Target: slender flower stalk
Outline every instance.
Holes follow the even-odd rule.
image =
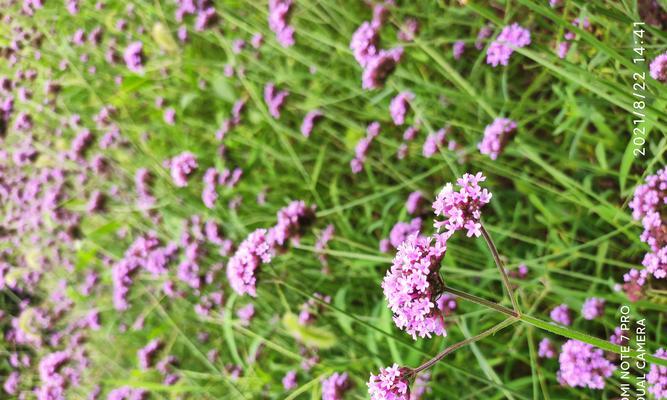
[[[481,226],[481,232],[493,256],[496,265],[501,275],[502,280],[505,288],[511,301],[514,310],[518,316],[521,314],[518,303],[515,298],[513,290],[508,277],[504,266],[501,260],[497,249],[487,230],[482,223]]]
[[[502,322],[477,335],[473,336],[448,347],[431,359],[413,370],[414,375],[415,374],[429,368],[444,358],[444,357],[460,348],[472,343],[476,342],[484,338],[501,330],[517,321],[517,318],[507,318]]]

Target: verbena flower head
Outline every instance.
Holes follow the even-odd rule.
[[[431,378],[431,374],[427,372],[420,372],[416,377],[413,386],[411,390],[409,400],[421,400],[423,396],[427,393],[431,393],[432,389],[428,385]]]
[[[601,316],[604,315],[604,310],[605,300],[603,299],[592,297],[594,298],[588,298],[584,303],[582,309],[582,316],[588,320],[592,320]]]
[[[301,132],[305,137],[309,137],[311,133],[316,121],[320,119],[324,114],[319,110],[312,110],[306,114],[303,121],[301,125]]]
[[[655,79],[661,82],[667,82],[667,53],[663,53],[654,59],[650,64],[650,75]]]
[[[481,154],[489,155],[492,160],[495,160],[502,152],[504,148],[511,138],[517,127],[516,122],[506,118],[496,118],[493,122],[485,128],[483,140],[478,144],[478,148]]]
[[[395,69],[402,58],[403,54],[403,48],[399,47],[391,50],[381,50],[369,60],[362,74],[362,89],[376,89],[382,87],[389,76]]]
[[[289,370],[282,379],[282,383],[285,390],[291,390],[297,387],[297,375],[296,371],[292,370]]]
[[[461,41],[456,41],[453,45],[452,49],[454,60],[459,60],[462,56],[465,50],[465,42]]]
[[[604,379],[610,377],[616,368],[611,362],[604,357],[603,351],[589,344],[574,340],[568,340],[562,347],[559,358],[560,368],[557,374],[558,381],[563,385],[573,387],[584,387],[592,389],[603,389],[605,385]]]
[[[391,244],[394,248],[398,248],[409,236],[416,233],[418,234],[422,227],[422,222],[421,218],[415,218],[408,223],[406,222],[399,222],[395,224],[390,232],[389,240]]]
[[[538,357],[543,358],[547,358],[549,359],[554,358],[557,352],[556,348],[550,340],[545,338],[540,341],[538,348]]]
[[[350,48],[353,52],[355,59],[364,68],[369,62],[378,52],[379,32],[379,27],[367,21],[362,23],[354,33],[350,43]]]
[[[269,236],[271,241],[280,246],[286,245],[288,240],[298,242],[301,236],[315,219],[315,207],[306,205],[304,201],[299,200],[292,202],[287,206],[278,211],[277,216],[277,223],[269,232]]]
[[[563,325],[567,326],[571,325],[572,321],[570,310],[566,304],[561,304],[553,309],[550,313],[550,317],[556,322]]]
[[[411,102],[415,97],[413,93],[405,91],[400,93],[391,100],[390,107],[390,113],[392,118],[395,125],[399,126],[404,124],[406,115]]]
[[[266,229],[257,229],[248,236],[241,244],[233,256],[229,259],[226,270],[229,283],[233,290],[241,295],[248,294],[256,298],[256,289],[257,275],[262,264],[271,262],[274,252],[274,244],[268,237],[268,233]]]
[[[641,221],[644,227],[644,231],[641,236],[641,240],[647,243],[653,251],[657,251],[667,243],[667,229],[663,220],[663,216],[667,199],[667,168],[661,168],[656,174],[648,176],[644,184],[637,186],[632,200],[630,201],[629,206],[633,211],[633,219]]]
[[[649,373],[646,375],[646,379],[650,386],[649,385],[648,391],[654,396],[656,400],[663,399],[667,399],[667,367],[654,364],[651,364]],[[661,347],[655,354],[655,356],[663,359],[667,359],[667,351]]]
[[[124,59],[127,66],[130,71],[135,72],[141,72],[143,69],[144,56],[143,53],[143,44],[139,40],[128,45],[124,53]]]
[[[269,10],[269,15],[268,20],[270,29],[276,34],[276,38],[283,47],[290,47],[295,43],[294,36],[294,28],[287,24],[293,3],[292,0],[269,0],[268,4]]]
[[[192,153],[186,151],[174,157],[168,162],[170,169],[171,176],[175,185],[179,187],[183,187],[187,186],[189,175],[197,169],[198,165],[196,158]]]
[[[410,400],[410,381],[412,374],[409,369],[400,367],[394,363],[391,367],[381,368],[378,375],[371,374],[368,384],[370,400]]]
[[[326,378],[322,380],[322,400],[342,400],[344,393],[348,391],[351,387],[351,383],[347,373],[339,374],[341,373],[334,373]]]
[[[474,175],[467,173],[457,180],[458,191],[455,191],[451,183],[446,184],[436,198],[432,206],[434,210],[435,215],[444,219],[440,221],[436,220],[434,224],[435,228],[439,231],[443,228],[447,231],[452,232],[466,228],[468,237],[481,235],[481,211],[482,207],[490,202],[492,195],[487,189],[482,189],[478,183],[485,181],[486,177],[480,172]]]
[[[516,48],[521,48],[531,44],[531,36],[530,31],[522,27],[518,24],[514,23],[503,28],[503,29],[496,39],[487,49],[487,63],[495,67],[499,65],[508,65],[510,57]]]
[[[392,266],[383,280],[382,287],[389,306],[393,313],[393,319],[397,327],[404,330],[416,340],[417,336],[430,338],[432,334],[446,336],[443,317],[436,307],[435,302],[440,291],[440,278],[438,274],[440,263],[445,254],[447,240],[450,233],[436,235],[432,238],[421,237],[416,233],[407,238],[399,247]]]
[[[659,279],[663,279],[667,277],[667,245],[662,247],[662,248],[655,252],[650,252],[646,254],[642,262],[646,269],[644,270],[648,273],[652,274],[655,278]]]

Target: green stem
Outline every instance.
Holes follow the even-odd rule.
[[[502,322],[475,336],[466,339],[448,347],[431,359],[413,370],[415,374],[421,371],[429,368],[449,354],[462,347],[480,340],[516,322],[516,318],[508,318]]]
[[[667,366],[667,359],[659,358],[647,353],[641,353],[635,350],[625,348],[629,351],[622,351],[621,346],[612,343],[569,328],[542,320],[526,314],[517,314],[513,310],[476,296],[445,286],[444,291],[455,295],[471,302],[497,311],[540,329],[566,338],[580,341],[597,347],[605,351],[635,358],[641,355],[644,360],[650,363]]]
[[[520,318],[517,312],[506,307],[502,306],[498,304],[482,298],[444,285],[443,291],[453,294],[457,296],[465,299],[477,304],[493,309],[506,315],[515,318]]]
[[[509,297],[510,297],[514,309],[520,316],[520,312],[517,300],[516,299],[506,271],[504,265],[501,260],[497,249],[491,237],[488,232],[485,228],[483,224],[481,224],[481,232],[493,256],[496,265],[501,275],[502,280]]]

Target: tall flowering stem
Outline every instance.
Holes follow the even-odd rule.
[[[496,265],[501,275],[502,280],[509,297],[510,297],[514,311],[519,315],[521,314],[518,303],[516,299],[504,266],[501,260],[497,249],[487,230],[482,223],[480,228],[482,235],[486,242],[493,256]]]
[[[479,334],[466,339],[448,347],[431,359],[413,370],[413,373],[416,374],[424,370],[429,368],[441,360],[449,354],[464,346],[478,341],[512,324],[518,320],[515,318],[508,318],[500,323]]]

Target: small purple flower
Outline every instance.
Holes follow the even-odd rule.
[[[553,309],[550,313],[551,319],[557,323],[567,326],[571,325],[572,319],[570,314],[570,310],[567,305],[561,304]]]
[[[374,56],[370,58],[362,74],[362,89],[376,89],[382,87],[389,76],[393,72],[403,56],[403,48],[399,47],[391,50],[381,50]]]
[[[655,58],[650,64],[650,75],[655,79],[661,82],[667,82],[667,53],[663,53]]]
[[[176,112],[173,108],[169,107],[164,112],[164,121],[169,125],[174,125],[175,123]]]
[[[364,68],[378,52],[379,34],[379,28],[376,26],[368,22],[363,22],[354,33],[351,40],[350,47],[357,62]]]
[[[398,248],[407,238],[413,234],[417,233],[418,234],[422,227],[422,222],[421,218],[414,218],[410,223],[404,222],[398,222],[393,226],[389,236],[390,242],[394,248]]]
[[[420,27],[418,20],[411,18],[407,18],[404,22],[399,31],[397,35],[397,38],[402,41],[408,42],[412,42],[419,33]]]
[[[198,164],[195,156],[191,153],[186,151],[174,157],[168,162],[172,179],[177,187],[185,187],[188,183],[188,176],[198,168]]]
[[[502,152],[516,130],[517,126],[516,122],[506,118],[496,118],[493,122],[485,128],[483,140],[478,144],[478,148],[481,154],[489,155],[492,160],[495,160]]]
[[[237,310],[237,317],[241,320],[241,324],[244,326],[248,326],[253,318],[255,314],[255,309],[253,303],[248,303],[246,306],[242,307]]]
[[[286,98],[289,94],[286,90],[277,91],[275,85],[270,83],[265,86],[264,91],[264,99],[269,111],[273,118],[278,119],[280,118],[280,112]]]
[[[406,209],[409,214],[414,215],[418,211],[422,204],[425,199],[422,194],[422,193],[418,191],[413,191],[415,192],[410,193],[406,202]]]
[[[282,383],[285,390],[291,390],[297,387],[297,375],[296,371],[292,370],[289,370],[282,379]]]
[[[161,349],[163,345],[161,341],[157,339],[152,339],[147,345],[142,348],[137,352],[137,356],[139,360],[139,365],[142,370],[146,370],[150,368],[153,364],[153,359],[157,352]]]
[[[127,46],[124,53],[124,59],[127,66],[130,71],[140,73],[143,69],[144,56],[143,53],[143,45],[141,41],[136,41]]]
[[[269,10],[268,20],[270,29],[274,32],[279,43],[284,47],[289,47],[295,44],[294,35],[294,28],[288,24],[289,17],[293,4],[292,0],[269,0],[268,4]]]
[[[596,318],[600,317],[604,315],[604,310],[605,300],[603,299],[592,297],[594,298],[588,298],[584,303],[582,309],[582,315],[584,319],[588,320],[592,320]]]
[[[400,93],[392,99],[389,110],[394,124],[398,126],[403,125],[405,121],[405,117],[411,102],[415,97],[413,93],[405,91]]]
[[[546,358],[550,359],[555,357],[557,352],[556,348],[550,340],[545,338],[540,341],[538,348],[538,357],[542,358]]]
[[[394,363],[391,367],[381,368],[378,375],[371,374],[368,382],[369,394],[371,400],[410,400],[410,379],[412,375],[411,371],[407,368],[400,367]]]
[[[655,364],[651,364],[649,373],[646,375],[646,379],[650,386],[649,385],[648,391],[654,396],[656,400],[663,399],[667,399],[667,367]],[[654,355],[659,358],[667,359],[667,351],[660,347]]]
[[[253,297],[256,297],[256,287],[257,277],[261,265],[271,262],[274,252],[274,243],[269,240],[267,229],[257,229],[248,236],[239,246],[236,252],[229,260],[227,266],[227,275],[230,285],[234,291],[241,295],[248,294]]]
[[[531,36],[530,31],[522,27],[516,23],[514,23],[503,28],[503,29],[494,42],[493,41],[487,50],[487,58],[486,62],[494,67],[501,65],[507,66],[510,58],[515,49],[525,47],[531,43]]]
[[[604,357],[603,351],[589,344],[574,340],[568,340],[562,347],[559,357],[560,368],[557,374],[558,381],[563,385],[573,387],[584,387],[592,389],[603,389],[605,385],[604,379],[610,377],[616,368],[611,362]]]
[[[428,135],[423,145],[422,151],[423,157],[430,158],[444,146],[447,134],[450,131],[446,128],[442,128],[437,131]]]
[[[452,48],[453,54],[453,56],[455,60],[459,60],[462,56],[465,50],[465,42],[459,40],[454,43]]]
[[[305,137],[309,137],[316,121],[320,119],[324,114],[319,110],[312,110],[306,114],[303,121],[301,125],[301,132]]]
[[[482,207],[490,202],[492,195],[487,189],[482,189],[478,183],[485,181],[486,177],[480,172],[475,175],[469,174],[465,174],[457,180],[457,185],[461,190],[455,191],[451,183],[446,184],[436,198],[432,206],[436,216],[440,216],[445,219],[434,223],[435,228],[439,230],[444,227],[446,231],[452,232],[466,228],[468,237],[474,236],[479,237],[481,234],[481,225],[480,223]]]
[[[344,395],[352,386],[347,373],[341,374],[337,372],[322,380],[322,400],[342,400]]]
[[[443,318],[435,307],[435,302],[439,293],[438,287],[442,283],[439,275],[440,263],[446,252],[446,244],[449,234],[436,235],[431,238],[422,237],[415,233],[407,238],[398,248],[392,267],[388,270],[382,283],[382,287],[389,306],[393,313],[393,319],[397,327],[404,330],[416,340],[417,336],[430,338],[431,334],[446,336]]]

